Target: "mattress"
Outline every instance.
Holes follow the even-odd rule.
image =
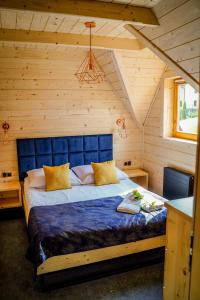
[[[30,188],[28,178],[25,178],[24,183],[24,205],[27,224],[28,222],[28,218],[31,207],[50,205],[70,203],[80,201],[92,200],[95,199],[115,196],[117,195],[122,196],[126,194],[132,190],[139,187],[138,185],[129,179],[125,179],[120,181],[120,183],[101,186],[89,185],[84,185],[74,186],[70,189],[51,191],[52,192],[47,192],[43,189],[34,188]]]

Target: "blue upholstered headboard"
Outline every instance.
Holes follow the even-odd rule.
[[[17,139],[18,166],[19,168],[19,179],[22,180],[26,177],[26,172],[31,169],[40,168],[44,165],[54,166],[63,164],[70,161],[70,166],[73,167],[79,165],[89,164],[92,162],[101,162],[113,159],[113,141],[112,134],[102,134],[100,135],[69,136],[63,137],[33,138],[23,139]]]

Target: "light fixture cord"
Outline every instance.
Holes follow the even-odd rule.
[[[89,69],[92,70],[92,55],[91,42],[91,24],[90,26],[90,44],[89,57]]]

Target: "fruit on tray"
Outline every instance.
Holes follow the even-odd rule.
[[[143,199],[144,196],[137,190],[133,190],[132,192],[132,196],[133,196],[135,200],[139,200]]]

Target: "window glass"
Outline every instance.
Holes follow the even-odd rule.
[[[176,122],[176,131],[181,133],[192,134],[196,135],[197,134],[198,126],[198,111],[199,103],[198,94],[196,90],[190,85],[186,83],[178,83],[177,86],[177,99],[174,99],[177,101]]]

